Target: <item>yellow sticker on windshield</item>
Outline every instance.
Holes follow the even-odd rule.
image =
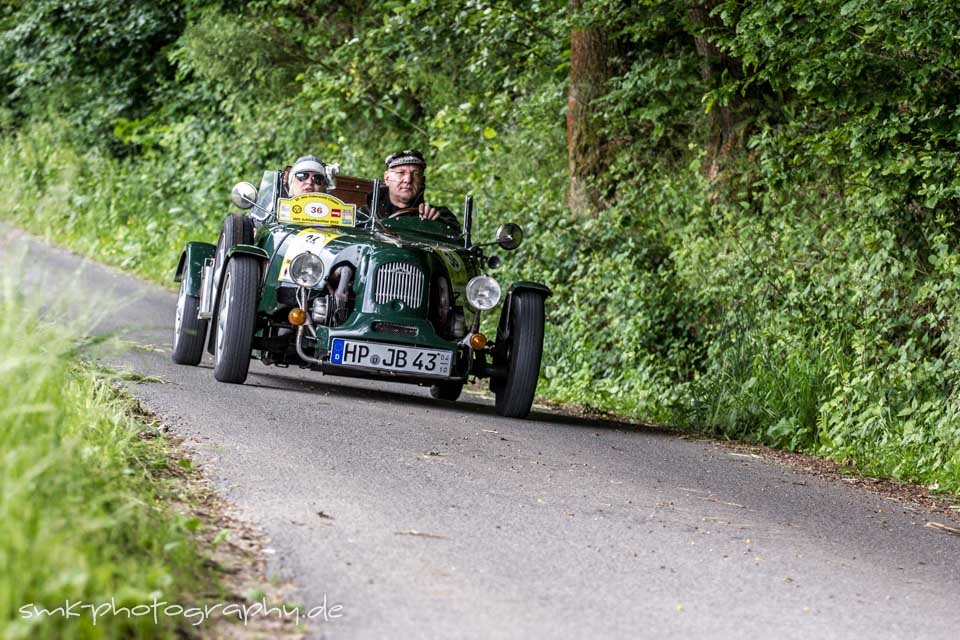
[[[284,223],[351,227],[355,226],[356,205],[346,203],[331,195],[319,193],[311,193],[284,199],[278,201],[277,218],[279,222]]]

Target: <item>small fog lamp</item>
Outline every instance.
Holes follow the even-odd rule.
[[[304,324],[306,320],[306,313],[302,308],[296,307],[289,311],[288,316],[289,321],[292,325],[299,326]]]
[[[324,269],[323,264],[320,258],[311,252],[304,252],[295,257],[291,262],[289,266],[289,274],[292,280],[300,286],[307,288],[312,288],[318,285],[323,277]]]
[[[466,296],[468,301],[475,309],[482,310],[487,310],[492,308],[498,303],[501,293],[501,289],[496,280],[489,276],[481,275],[473,278],[469,281],[466,287]]]

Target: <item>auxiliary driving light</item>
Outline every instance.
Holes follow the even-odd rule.
[[[288,319],[291,324],[297,326],[303,325],[306,321],[306,313],[302,308],[296,307],[290,310],[288,314]]]
[[[311,252],[305,252],[296,256],[290,263],[288,273],[292,280],[300,286],[307,288],[312,288],[318,285],[322,279],[324,274],[324,267],[320,258]]]
[[[467,284],[465,293],[468,301],[475,309],[481,310],[488,310],[492,308],[498,303],[501,293],[501,288],[494,278],[484,275],[480,275],[471,279]]]
[[[475,333],[470,336],[469,343],[471,349],[475,351],[481,350],[486,346],[487,342],[486,336],[481,333]]]

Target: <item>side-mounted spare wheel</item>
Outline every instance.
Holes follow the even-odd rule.
[[[219,301],[215,324],[214,374],[217,381],[242,384],[247,376],[250,361],[252,341],[255,327],[258,288],[259,284],[259,263],[256,258],[245,255],[235,255],[228,262],[221,278]]]
[[[223,267],[226,263],[226,254],[229,249],[238,244],[254,244],[254,229],[252,220],[247,216],[240,214],[230,214],[224,220],[218,241],[214,261],[214,292],[218,291],[219,284],[223,277]],[[217,316],[219,305],[214,306],[212,321],[213,330],[211,331],[207,347],[209,353],[214,354],[216,340]]]
[[[491,388],[496,395],[495,408],[499,416],[523,418],[528,415],[533,402],[538,381],[543,348],[544,326],[544,298],[541,293],[533,291],[518,291],[513,294],[509,307],[510,332],[502,360],[495,363],[506,367],[506,376],[491,379]]]
[[[199,303],[199,298],[189,295],[187,287],[188,279],[184,273],[180,283],[175,319],[172,360],[178,364],[195,366],[201,361],[208,325],[207,320],[198,319]]]

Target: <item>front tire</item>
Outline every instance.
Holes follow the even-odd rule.
[[[242,384],[247,376],[250,360],[253,333],[255,328],[257,297],[259,282],[259,263],[255,258],[243,255],[235,255],[227,264],[223,273],[219,298],[220,302],[217,315],[217,323],[215,327],[214,372],[215,378],[221,382]]]
[[[207,320],[198,319],[199,303],[199,298],[189,295],[187,288],[187,279],[185,273],[180,284],[176,311],[174,331],[172,359],[176,364],[195,366],[201,361],[208,325]]]
[[[226,255],[229,249],[238,244],[254,244],[254,229],[252,220],[247,216],[239,214],[229,214],[224,220],[218,241],[214,259],[213,284],[214,293],[218,292],[220,282],[223,277],[223,267],[226,263]],[[219,304],[213,310],[212,325],[213,329],[210,333],[207,349],[210,354],[214,354],[216,337],[217,317]]]
[[[533,402],[538,381],[543,348],[544,322],[544,299],[540,294],[529,291],[519,291],[514,294],[510,303],[510,335],[507,347],[506,377],[490,381],[496,396],[495,407],[497,414],[506,417],[523,418],[528,415]]]

